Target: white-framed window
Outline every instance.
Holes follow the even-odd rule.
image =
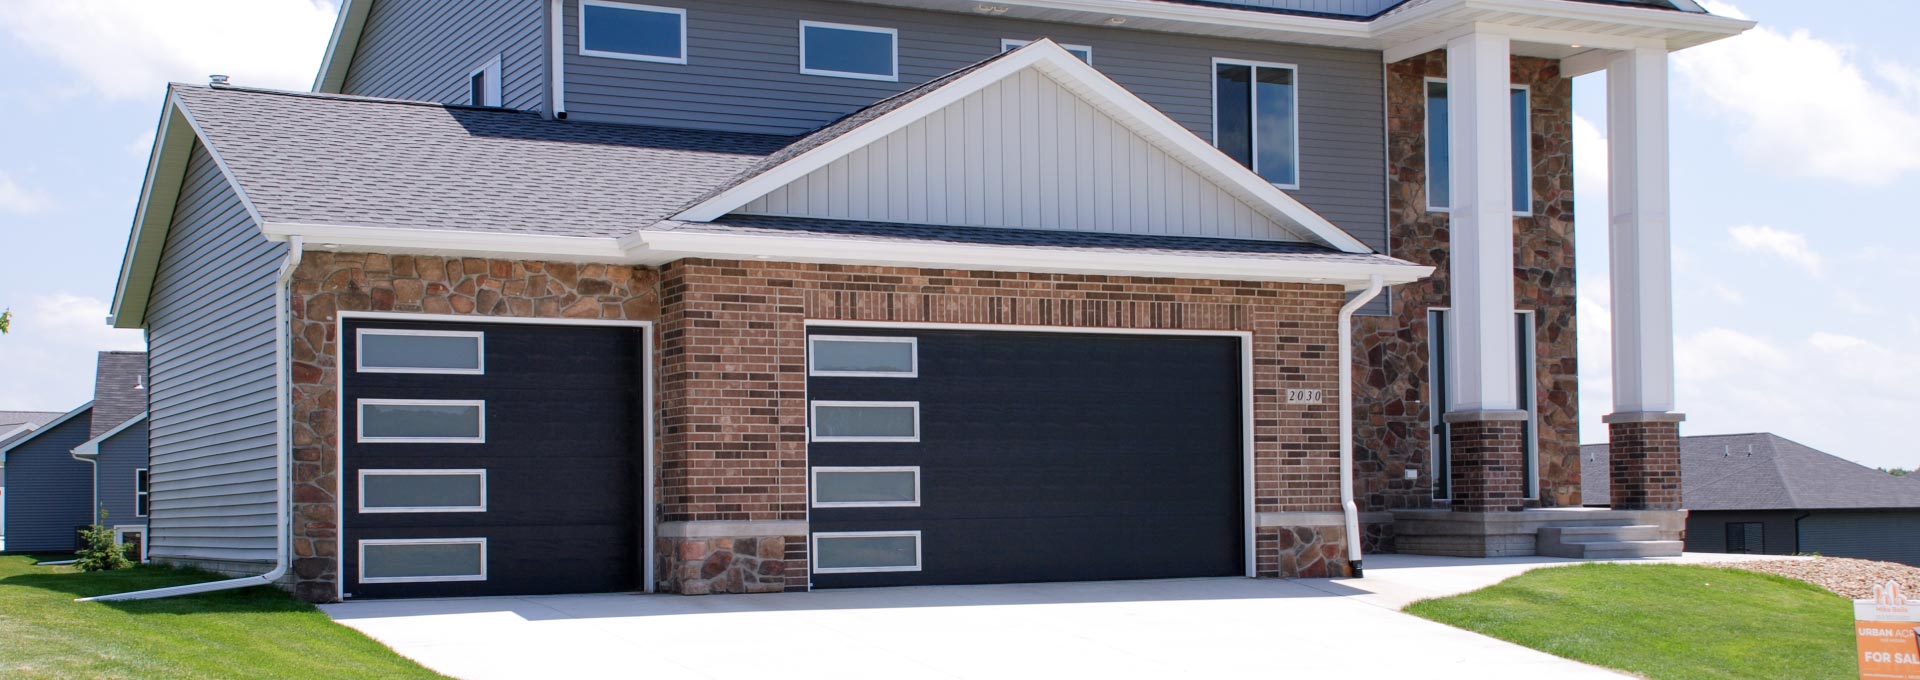
[[[359,571],[358,583],[397,583],[483,581],[487,579],[487,539],[483,537],[468,538],[408,539],[362,539],[358,541]]]
[[[811,405],[811,442],[919,442],[919,403],[908,401],[895,402],[875,401],[813,401]]]
[[[1059,43],[1060,46],[1083,61],[1091,65],[1092,61],[1092,50],[1091,46]],[[1009,39],[1002,39],[1001,46],[1003,53],[1031,44],[1033,40]]]
[[[134,512],[136,517],[146,517],[150,512],[150,474],[148,468],[137,468],[135,472],[134,494],[135,508]]]
[[[833,377],[917,377],[917,337],[814,335],[808,338],[809,375]]]
[[[821,508],[846,507],[918,507],[920,503],[920,468],[916,466],[869,466],[865,467],[815,467],[812,471],[812,506]]]
[[[802,20],[800,24],[800,74],[885,81],[898,81],[898,36],[897,29]]]
[[[430,513],[485,512],[487,508],[487,471],[483,469],[361,469],[359,473],[358,511],[365,514],[394,513]]]
[[[470,71],[468,82],[469,86],[469,103],[474,106],[498,107],[502,105],[501,96],[502,60],[498,55]]]
[[[1432,497],[1436,500],[1449,500],[1451,495],[1450,480],[1451,469],[1450,426],[1443,418],[1452,406],[1449,390],[1453,375],[1451,309],[1435,308],[1428,311],[1428,393],[1430,408],[1430,468],[1432,476]],[[1529,415],[1522,422],[1522,498],[1533,500],[1538,498],[1538,391],[1535,373],[1537,365],[1535,311],[1516,311],[1514,328],[1516,347],[1516,404]]]
[[[1281,188],[1296,189],[1300,186],[1298,90],[1298,69],[1295,65],[1223,59],[1213,59],[1214,146],[1271,183]]]
[[[458,374],[480,375],[485,373],[485,333],[480,331],[461,331],[361,328],[356,331],[356,373]]]
[[[844,573],[909,572],[922,570],[921,531],[906,531],[835,532],[814,534],[811,555],[814,574]]]
[[[1527,413],[1527,419],[1522,422],[1522,443],[1523,447],[1522,468],[1523,498],[1533,500],[1538,498],[1538,407],[1536,371],[1535,321],[1536,315],[1534,311],[1517,311],[1515,317],[1516,365],[1516,404]]]
[[[1426,105],[1425,124],[1428,211],[1445,212],[1451,208],[1450,141],[1449,133],[1450,111],[1447,80],[1439,78],[1428,78],[1424,81]],[[1532,175],[1530,101],[1530,88],[1524,85],[1513,85],[1510,90],[1509,111],[1511,122],[1511,175],[1513,198],[1513,212],[1516,217],[1532,215],[1531,179]]]
[[[582,0],[579,18],[579,55],[673,64],[687,64],[687,11],[681,8],[665,7],[609,0]]]
[[[145,537],[146,530],[144,526],[132,525],[134,526],[114,526],[114,541],[127,549],[129,559],[143,563],[147,561],[148,553],[148,546]]]
[[[357,441],[364,443],[485,443],[485,400],[360,399],[356,401],[357,415]]]

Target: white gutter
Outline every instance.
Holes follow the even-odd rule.
[[[98,460],[93,456],[97,454],[97,449],[91,454],[85,454],[76,449],[70,452],[70,457],[78,461],[89,463],[92,468],[90,475],[92,490],[92,500],[89,525],[96,526],[100,524],[100,518],[101,509],[99,499]]]
[[[75,600],[81,602],[155,599],[274,584],[288,572],[290,566],[289,553],[290,532],[289,493],[289,477],[291,426],[290,391],[290,315],[288,302],[291,278],[304,256],[304,237],[292,236],[289,240],[288,253],[276,279],[275,290],[276,346],[276,418],[278,426],[276,442],[276,555],[274,567],[265,574],[212,582],[82,598]]]
[[[1371,276],[1368,287],[1340,309],[1338,323],[1339,360],[1338,375],[1340,432],[1339,445],[1340,499],[1346,527],[1348,560],[1354,577],[1362,577],[1362,537],[1357,506],[1354,498],[1353,445],[1352,344],[1352,318],[1354,313],[1377,297],[1384,287],[1382,277],[1376,274]]]
[[[73,459],[89,463],[94,467],[91,475],[93,490],[93,511],[92,524],[99,524],[100,514],[103,508],[99,498],[98,457],[102,443],[138,423],[145,421],[148,415],[145,411],[137,416],[130,418],[111,429],[71,449],[69,454]]]
[[[550,114],[553,119],[562,120],[567,118],[564,83],[565,76],[564,61],[564,19],[563,0],[549,0],[549,76],[549,95],[551,99]]]

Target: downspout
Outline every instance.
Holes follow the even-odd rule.
[[[1342,307],[1339,313],[1338,328],[1339,363],[1338,368],[1340,434],[1339,439],[1340,498],[1346,526],[1348,559],[1353,577],[1362,577],[1362,536],[1357,506],[1354,497],[1352,364],[1352,317],[1355,312],[1378,296],[1384,287],[1382,275],[1373,274],[1365,290]]]
[[[1805,553],[1802,549],[1801,530],[1801,521],[1811,516],[1812,512],[1804,510],[1801,514],[1793,519],[1793,525],[1794,555],[1801,555]]]
[[[565,76],[564,63],[565,54],[564,45],[564,0],[549,0],[549,55],[549,95],[551,102],[549,109],[554,120],[567,120],[564,83]]]
[[[291,425],[290,392],[290,314],[289,309],[290,281],[304,254],[304,239],[300,235],[289,238],[287,256],[281,267],[275,282],[276,362],[276,417],[278,428],[276,439],[276,556],[273,568],[265,574],[212,582],[82,598],[75,600],[81,602],[156,599],[274,584],[289,571],[290,516],[289,509],[289,476]]]
[[[83,454],[76,450],[69,453],[74,460],[90,463],[92,470],[90,477],[92,484],[92,507],[89,525],[99,525],[101,509],[99,498],[99,494],[97,448],[94,454]]]

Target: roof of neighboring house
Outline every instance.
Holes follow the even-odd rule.
[[[52,430],[57,426],[75,417],[90,413],[94,402],[89,401],[67,412],[57,414],[52,418],[31,431],[16,434],[8,439],[0,442],[0,466],[4,465],[7,452],[22,445]]]
[[[25,437],[38,428],[62,416],[62,412],[26,411],[0,411],[0,449],[17,440]]]
[[[1682,437],[1683,506],[1690,510],[1771,510],[1920,508],[1920,484],[1884,473],[1769,433]],[[1609,503],[1609,472],[1607,444],[1582,446],[1583,497],[1589,506]]]
[[[1154,0],[1166,3],[1357,21],[1366,21],[1428,4],[1434,0],[1376,0],[1372,2],[1330,2],[1326,0]],[[1564,0],[1568,2],[1682,11],[1694,13],[1705,13],[1704,9],[1691,0]]]
[[[147,356],[145,352],[118,351],[99,352],[94,395],[94,416],[91,422],[89,437],[97,437],[144,413],[148,408],[147,375]]]
[[[547,120],[535,112],[347,96],[175,84],[170,88],[261,218],[273,222],[618,238],[679,211],[693,200],[794,141],[794,137]]]

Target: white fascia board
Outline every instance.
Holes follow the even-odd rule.
[[[24,438],[14,442],[0,449],[0,466],[4,466],[4,457],[10,451],[31,441],[92,408],[94,401],[89,401],[51,421],[41,426]]]
[[[673,218],[678,221],[711,222],[763,196],[993,84],[1033,67],[1181,160],[1270,219],[1303,232],[1299,235],[1348,253],[1371,253],[1369,247],[1174,121],[1051,40],[1042,38],[881,116],[759,174],[688,209]]]
[[[148,412],[143,412],[138,415],[91,439],[71,449],[71,454],[76,457],[94,458],[98,455],[100,445],[104,442],[136,424],[145,421],[148,416]]]
[[[372,3],[368,0],[342,0],[328,44],[311,90],[317,93],[340,93],[363,29],[366,17]]]
[[[1371,276],[1378,275],[1389,285],[1414,282],[1433,273],[1434,267],[1408,264],[1308,261],[1152,253],[1135,253],[1038,246],[1006,246],[970,244],[866,241],[851,242],[843,239],[663,231],[645,232],[646,262],[664,262],[690,257],[886,266],[902,266],[1020,272],[1067,273],[1340,284],[1351,290],[1365,288]]]
[[[400,251],[423,251],[464,254],[507,254],[619,263],[630,259],[628,251],[614,238],[477,232],[460,230],[444,230],[265,222],[261,229],[270,240],[286,240],[297,236],[303,238],[308,251],[333,245],[345,250]]]

